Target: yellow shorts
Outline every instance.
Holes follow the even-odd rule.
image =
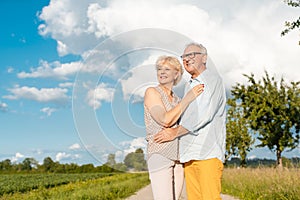
[[[223,164],[217,157],[212,159],[204,160],[192,160],[184,164],[184,169],[186,184],[187,195],[189,200],[217,200],[221,199],[220,195],[221,191],[221,180],[223,169]]]

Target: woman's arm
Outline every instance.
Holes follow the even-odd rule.
[[[184,97],[179,104],[178,104],[173,108],[171,110],[167,111],[161,99],[161,95],[160,94],[155,88],[151,87],[146,90],[144,100],[145,107],[148,109],[151,115],[154,119],[156,122],[165,127],[170,127],[177,122],[179,118],[181,115],[192,101],[203,92],[204,86],[205,85],[198,85],[194,87],[184,96]]]

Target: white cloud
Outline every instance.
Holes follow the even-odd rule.
[[[72,34],[79,34],[84,30],[80,28],[80,23],[79,19],[80,15],[78,15],[82,9],[80,9],[81,5],[85,7],[81,1],[81,3],[73,1],[67,0],[55,1],[57,0],[52,0],[48,6],[44,7],[41,14],[40,13],[40,18],[44,20],[47,20],[47,26],[42,25],[39,28],[41,34],[44,35],[50,34],[56,36],[69,36]]]
[[[6,103],[0,102],[0,111],[2,112],[6,112],[8,109],[8,105]]]
[[[98,109],[101,105],[101,101],[104,101],[109,102],[112,100],[115,90],[114,88],[110,88],[107,84],[103,83],[100,83],[95,89],[91,89],[89,90],[86,98],[87,98],[88,105],[94,108],[94,109]]]
[[[236,82],[246,82],[243,73],[248,74],[252,72],[260,77],[265,69],[271,74],[276,74],[279,78],[282,74],[289,81],[298,79],[297,75],[300,71],[298,66],[300,50],[297,44],[299,37],[298,32],[291,33],[284,37],[280,37],[280,33],[284,26],[284,21],[298,17],[298,12],[281,2],[269,0],[257,1],[234,2],[230,4],[221,3],[222,6],[215,7],[221,2],[215,0],[208,3],[204,1],[180,1],[168,0],[164,1],[128,0],[114,0],[104,3],[100,1],[77,1],[72,4],[70,0],[56,1],[52,0],[49,6],[45,7],[40,16],[45,22],[40,28],[40,34],[49,35],[58,42],[58,50],[60,54],[76,53],[82,55],[94,47],[106,38],[123,32],[141,28],[159,28],[172,30],[204,44],[208,49],[209,54],[224,79],[227,89]],[[122,88],[126,92],[137,91],[132,88]],[[139,41],[122,41],[128,44]],[[112,68],[113,71],[119,68]]]
[[[194,29],[194,25],[202,21],[206,27],[210,26],[211,22],[206,11],[200,9],[194,5],[189,4],[185,2],[181,2],[174,3],[174,1],[164,1],[154,0],[150,2],[143,0],[133,0],[127,1],[119,0],[115,0],[108,3],[107,7],[102,7],[96,3],[89,5],[87,14],[89,25],[88,31],[99,38],[105,36],[111,36],[117,33],[142,28],[158,28],[169,29],[182,32],[183,28],[187,32],[192,32]],[[188,19],[198,19],[196,20],[186,20]]]
[[[73,82],[64,82],[66,83],[61,83],[60,82],[59,87],[66,88],[73,87]]]
[[[80,144],[76,143],[72,145],[68,148],[71,150],[76,150],[81,149],[81,148]]]
[[[67,45],[60,41],[57,41],[57,51],[61,57],[62,56],[67,55],[69,51]]]
[[[55,160],[59,162],[60,161],[62,160],[71,158],[71,154],[69,154],[65,152],[58,152],[55,157]]]
[[[15,154],[16,155],[12,157],[11,160],[12,163],[20,161],[20,159],[24,158],[24,155],[18,152]]]
[[[14,68],[12,67],[8,67],[7,69],[7,73],[13,73],[14,72]]]
[[[146,60],[138,66],[134,67],[129,71],[127,73],[128,76],[124,75],[124,79],[120,80],[120,82],[122,86],[122,90],[125,100],[127,100],[131,99],[132,102],[138,102],[143,100],[144,94],[147,88],[147,87],[152,86],[157,84],[156,74],[155,63],[159,55],[155,54],[150,56],[149,56],[147,60]]]
[[[132,152],[134,152],[137,150],[135,149],[141,148],[144,152],[145,155],[146,153],[146,149],[147,143],[144,137],[138,137],[140,138],[136,138],[130,141],[124,141],[120,143],[120,146],[122,150],[117,150],[119,151],[115,152],[116,160],[118,162],[123,162],[124,159],[126,155]]]
[[[63,56],[69,53],[81,54],[83,49],[89,49],[95,46],[93,38],[86,33],[88,26],[86,14],[88,5],[95,0],[87,0],[83,1],[79,0],[52,0],[48,6],[45,6],[39,16],[41,20],[45,20],[45,24],[41,24],[38,28],[41,35],[45,36],[49,35],[56,40],[59,41],[57,50],[58,50],[59,55]]]
[[[45,107],[40,110],[40,111],[47,114],[47,116],[51,116],[52,113],[56,111],[56,109],[48,107]]]
[[[15,88],[9,89],[8,90],[13,94],[11,95],[7,95],[2,97],[4,98],[13,100],[20,99],[27,99],[36,101],[41,102],[49,102],[56,103],[60,104],[65,103],[69,100],[66,94],[68,91],[67,89],[57,88],[43,88],[39,89],[34,87],[29,87],[25,86],[21,87],[17,86]]]
[[[48,61],[41,60],[40,62],[40,66],[36,68],[31,68],[31,72],[22,72],[18,73],[18,77],[21,78],[50,78],[63,79],[67,79],[67,76],[73,75],[79,71],[81,63],[79,62],[75,62],[65,63],[63,64],[57,61],[50,63],[46,62]]]
[[[79,161],[77,160],[83,157],[83,156],[79,154],[73,154],[65,152],[58,152],[55,156],[55,161],[62,162],[60,161],[71,162],[75,160],[76,160],[77,163]]]

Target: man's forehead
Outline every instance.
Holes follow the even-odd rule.
[[[190,52],[196,50],[201,50],[198,46],[193,45],[186,47],[187,48],[183,51],[186,52]]]

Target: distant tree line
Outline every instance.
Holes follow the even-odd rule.
[[[59,161],[54,162],[51,157],[44,158],[43,163],[39,164],[37,160],[33,158],[25,158],[22,162],[18,163],[12,163],[11,159],[6,159],[0,162],[0,173],[20,173],[24,172],[29,173],[109,173],[113,172],[136,171],[142,171],[147,170],[146,163],[144,156],[143,150],[139,148],[134,152],[130,153],[125,157],[124,162],[116,163],[114,154],[109,155],[106,163],[100,166],[94,166],[93,164],[89,164],[79,165],[75,163],[70,163],[64,164],[57,162]]]
[[[260,167],[275,167],[276,165],[276,160],[272,159],[262,158],[256,158],[252,159],[248,159],[246,160],[247,164],[247,167],[253,168]],[[294,157],[290,158],[282,157],[282,159],[283,167],[288,168],[299,168],[300,166],[300,157]],[[234,157],[232,158],[226,162],[226,167],[238,167],[242,166],[241,164],[242,160],[238,157]]]

